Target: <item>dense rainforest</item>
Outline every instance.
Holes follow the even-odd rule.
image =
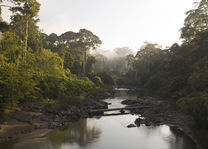
[[[101,92],[111,88],[114,83],[113,78],[117,85],[134,86],[141,88],[144,95],[158,96],[171,101],[181,111],[193,116],[197,127],[207,131],[208,127],[208,28],[208,1],[205,0],[195,3],[194,8],[186,12],[186,17],[184,21],[184,25],[181,29],[181,34],[182,44],[173,43],[171,47],[163,49],[160,45],[147,41],[135,55],[128,48],[116,49],[117,54],[121,55],[115,59],[108,59],[104,54],[90,54],[90,50],[94,50],[99,47],[102,43],[98,36],[97,36],[90,31],[85,29],[81,29],[77,32],[67,31],[59,36],[54,33],[47,35],[40,30],[37,24],[39,20],[38,15],[40,4],[35,0],[10,0],[13,6],[8,6],[12,13],[10,24],[0,19],[0,112],[1,119],[4,119],[4,115],[10,112],[17,106],[22,103],[29,102],[60,102],[69,103],[83,99],[97,92]],[[204,135],[204,139],[208,140],[208,136]],[[0,0],[2,2],[7,0]]]
[[[95,58],[89,54],[89,50],[92,50],[100,46],[101,42],[99,38],[90,31],[85,29],[82,29],[77,33],[71,31],[63,33],[62,35],[58,36],[54,33],[49,35],[42,33],[37,25],[38,19],[38,13],[41,5],[35,0],[12,0],[12,7],[3,5],[0,7],[9,7],[12,13],[11,20],[9,24],[1,19],[0,24],[1,37],[0,44],[0,111],[1,119],[8,113],[12,111],[19,104],[27,102],[57,102],[72,103],[83,99],[90,95],[100,91],[101,92],[113,85],[113,79],[105,73],[95,74],[92,66],[95,62]]]
[[[202,0],[195,4],[194,8],[186,12],[186,17],[184,21],[184,25],[181,29],[181,34],[182,44],[173,43],[171,47],[163,49],[160,45],[146,41],[144,44],[135,56],[131,54],[113,60],[108,60],[105,55],[98,55],[96,64],[100,71],[104,70],[115,78],[117,85],[136,86],[140,88],[144,88],[143,94],[148,95],[161,97],[165,99],[169,99],[179,110],[185,113],[193,115],[197,127],[203,129],[207,130],[208,126],[208,0]],[[208,137],[205,132],[202,138],[208,140]],[[128,49],[124,50],[128,52]]]

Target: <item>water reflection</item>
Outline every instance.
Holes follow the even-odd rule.
[[[89,147],[91,143],[95,143],[96,141],[99,137],[101,133],[101,130],[95,125],[94,120],[96,119],[91,119],[90,121],[86,119],[83,119],[78,122],[71,125],[68,129],[62,130],[58,130],[53,132],[49,135],[48,139],[51,143],[54,149],[64,148],[64,146],[74,146],[71,148],[87,148],[88,145]]]
[[[133,90],[117,90],[114,94],[114,98],[112,99],[117,99],[114,101],[119,100],[132,99],[136,99],[137,97],[137,93],[138,95],[137,91]]]
[[[83,119],[77,122],[70,125],[67,129],[61,130],[56,130],[51,133],[45,138],[36,138],[24,140],[20,140],[17,142],[9,142],[2,145],[0,143],[0,148],[4,149],[128,149],[126,148],[133,149],[195,149],[194,145],[184,134],[169,127],[165,125],[161,126],[153,127],[147,127],[143,125],[139,127],[131,128],[127,128],[127,125],[132,124],[138,116],[134,115],[122,115],[118,116],[110,116],[106,117],[94,118]],[[135,94],[129,91],[120,90],[122,91],[116,91],[115,98],[108,99],[105,101],[113,103],[108,108],[117,108],[123,106],[120,102],[125,99],[132,99],[136,98]]]
[[[190,139],[181,132],[175,129],[170,128],[170,130],[174,132],[175,137],[175,141],[173,142],[172,143],[170,139],[169,142],[170,140],[169,146],[170,144],[170,149],[187,149],[185,148],[190,149],[194,149],[196,148],[194,144],[192,144],[194,143],[190,141]]]
[[[92,118],[90,119],[82,120],[70,127],[66,130],[62,130],[56,131],[50,134],[48,138],[49,142],[51,142],[52,146],[50,149],[110,149],[125,149],[129,148],[134,149],[189,149],[194,149],[193,143],[187,138],[180,133],[171,129],[166,125],[154,127],[150,127],[142,126],[138,128],[126,128],[127,125],[131,123],[135,120],[136,116],[128,115],[118,116],[103,117],[99,119]]]
[[[113,90],[120,91],[129,91],[131,89],[123,88],[116,88]]]

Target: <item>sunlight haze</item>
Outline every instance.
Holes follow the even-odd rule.
[[[77,31],[82,28],[85,28],[90,30],[98,36],[99,36],[103,43],[101,47],[104,50],[127,46],[131,49],[138,50],[142,44],[146,41],[157,43],[165,47],[179,41],[180,33],[180,28],[182,27],[185,16],[185,12],[193,7],[193,0],[154,0],[58,0],[39,0],[41,7],[39,15],[40,21],[39,25],[42,30],[48,34],[54,32],[59,35],[67,31]],[[4,18],[8,18],[4,13]]]

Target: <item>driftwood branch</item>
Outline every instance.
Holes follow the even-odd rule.
[[[13,6],[5,5],[0,5],[0,7],[7,7],[11,8]]]
[[[137,109],[150,108],[152,107],[150,106],[138,106],[128,107],[128,106],[123,108],[119,108],[105,109],[92,109],[88,112],[93,113],[97,113],[102,112],[113,111],[126,110]]]

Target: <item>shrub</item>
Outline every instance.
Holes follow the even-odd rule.
[[[99,76],[95,76],[92,80],[95,84],[95,85],[99,86],[103,86],[104,85],[102,80]]]
[[[187,97],[179,99],[176,104],[177,106],[181,111],[192,115],[194,119],[197,124],[197,126],[202,127],[208,127],[208,93],[201,93],[201,95],[194,97]]]

